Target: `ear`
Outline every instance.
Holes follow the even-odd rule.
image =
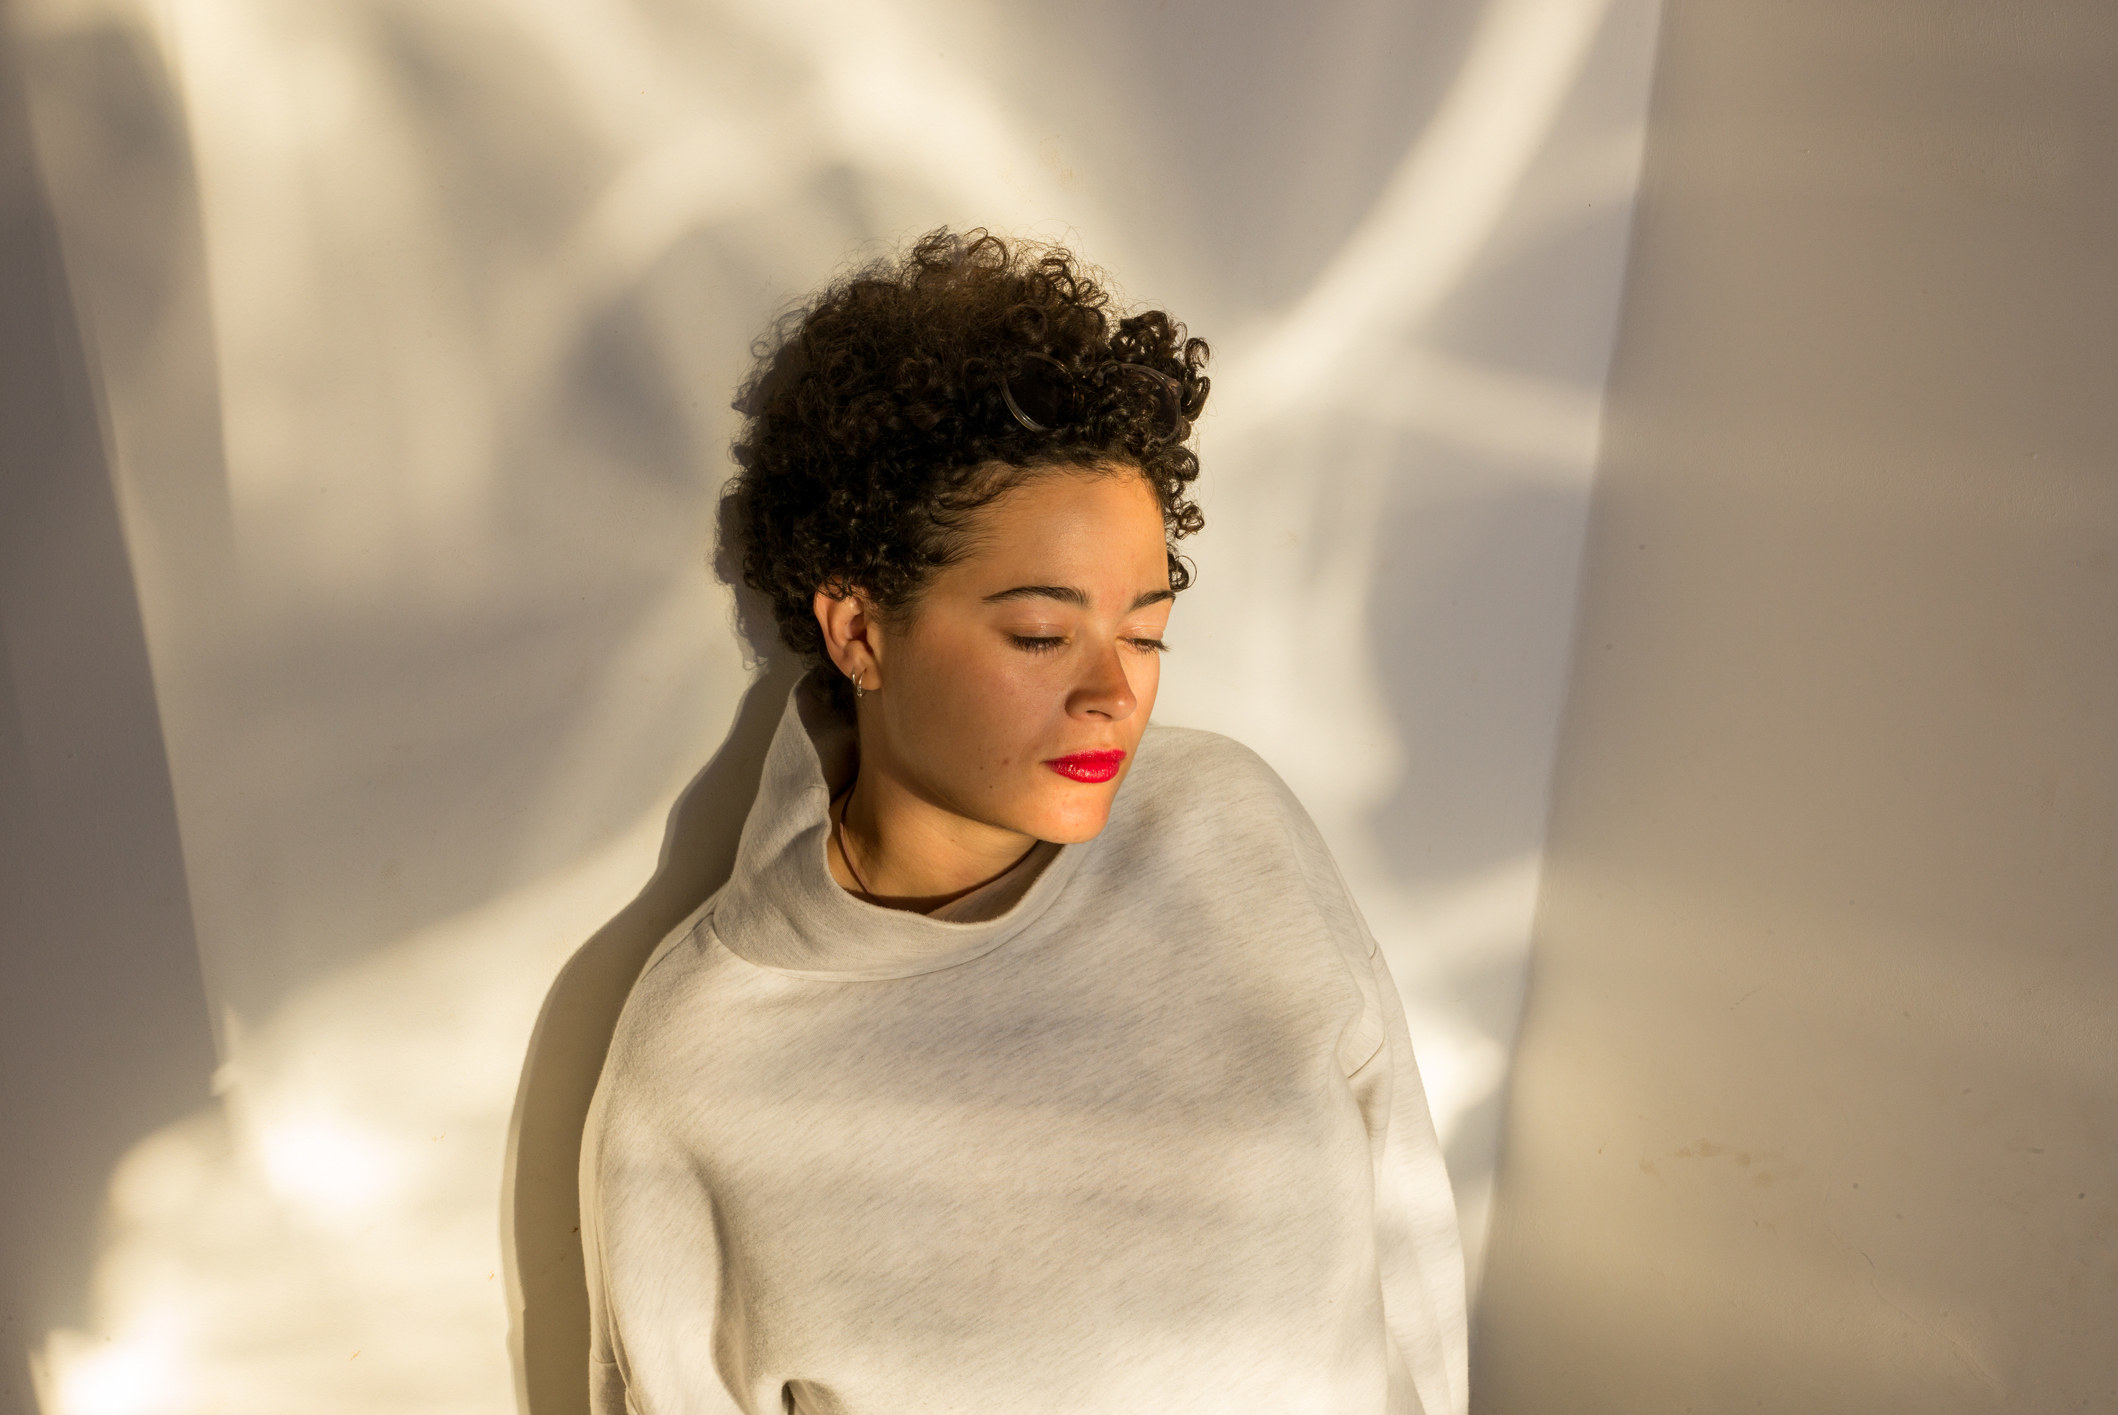
[[[827,656],[841,674],[858,679],[865,690],[872,691],[881,688],[880,661],[881,625],[873,606],[863,593],[834,584],[818,588],[811,604],[820,628]]]

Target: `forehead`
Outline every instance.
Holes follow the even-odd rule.
[[[1161,508],[1145,477],[1131,467],[1041,470],[982,509],[968,551],[955,568],[978,574],[1063,566],[1085,575],[1099,571],[1134,579],[1143,567],[1166,579],[1166,555]]]

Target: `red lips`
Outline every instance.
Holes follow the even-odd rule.
[[[1098,783],[1108,781],[1116,776],[1126,755],[1123,750],[1113,749],[1080,753],[1048,760],[1044,764],[1056,772],[1070,779],[1086,783]]]

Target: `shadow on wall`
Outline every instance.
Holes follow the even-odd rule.
[[[0,1338],[0,1409],[34,1410],[25,1335],[82,1322],[109,1172],[140,1135],[205,1102],[215,1058],[146,646],[90,377],[28,131],[7,7],[0,4],[0,481],[0,911],[8,930],[0,949]]]
[[[535,1415],[587,1411],[589,1318],[579,1219],[578,1166],[586,1115],[618,1017],[633,983],[655,946],[727,881],[770,742],[801,666],[783,653],[746,692],[726,741],[682,793],[670,813],[656,872],[634,900],[592,936],[561,970],[540,1011],[528,1050],[510,1129],[503,1229],[511,1299],[510,1347],[523,1408]]]

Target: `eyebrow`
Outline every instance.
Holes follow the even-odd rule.
[[[1089,597],[1081,589],[1071,586],[1041,585],[1022,585],[986,596],[983,602],[992,603],[1029,599],[1051,599],[1081,607],[1087,607]],[[1165,588],[1141,593],[1133,602],[1128,612],[1136,611],[1152,604],[1174,599],[1174,591]]]

